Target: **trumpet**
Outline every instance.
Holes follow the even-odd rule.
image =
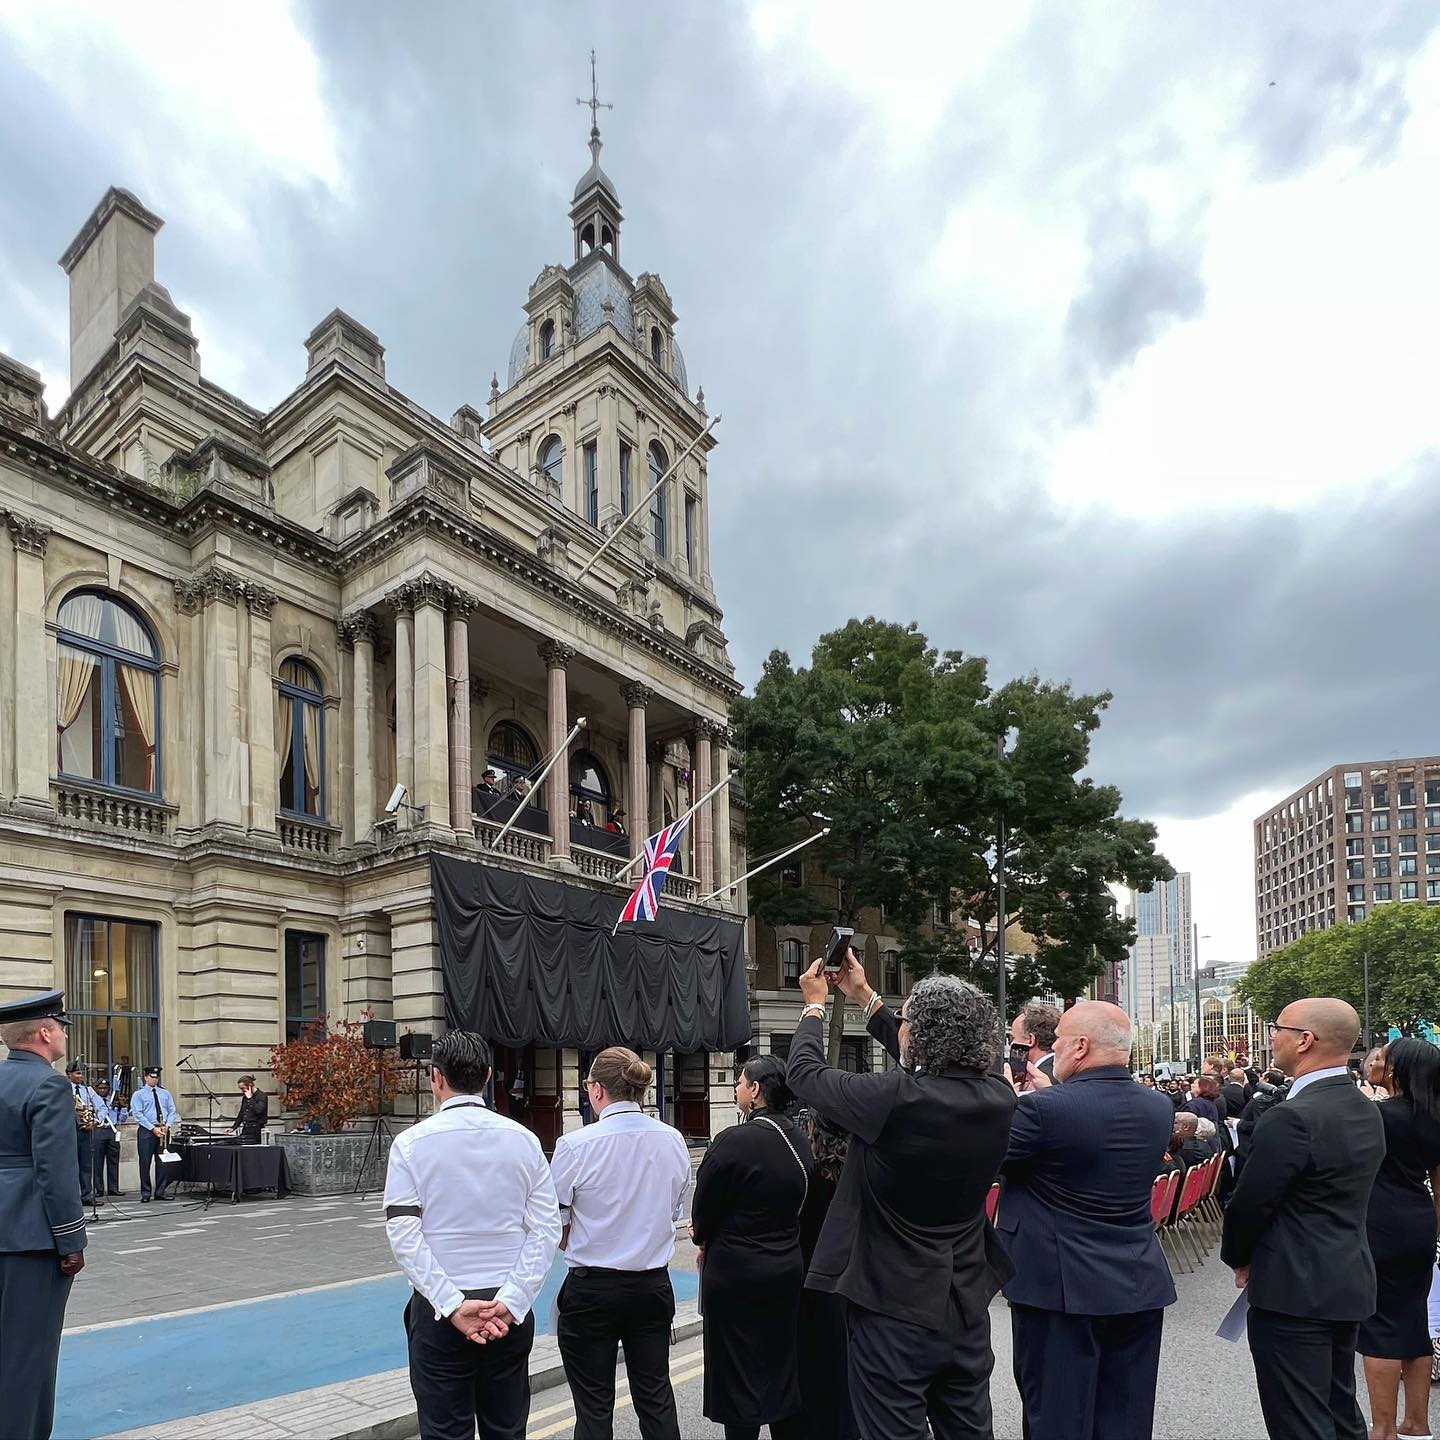
[[[77,1126],[84,1131],[93,1131],[99,1128],[100,1121],[95,1107],[77,1093],[73,1096]]]

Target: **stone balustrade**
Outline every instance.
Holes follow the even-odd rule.
[[[148,799],[65,781],[51,783],[52,804],[59,819],[80,826],[168,840],[177,808],[156,799]]]
[[[338,843],[339,833],[335,828],[318,821],[301,819],[283,814],[277,816],[277,831],[282,848],[289,851],[328,857],[334,854]]]

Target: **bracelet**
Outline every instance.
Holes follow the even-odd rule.
[[[879,992],[872,992],[871,998],[867,1003],[863,1012],[863,1017],[868,1020],[875,1012],[879,1008],[884,1005],[883,998]]]
[[[812,1013],[818,1018],[824,1019],[826,1012],[825,1007],[817,1003],[808,1003],[802,1009],[801,1019],[808,1018]]]

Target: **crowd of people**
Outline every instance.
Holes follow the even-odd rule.
[[[1026,1005],[1003,1043],[1000,1016],[976,987],[943,975],[920,980],[897,1013],[885,1005],[851,953],[834,975],[819,961],[801,976],[803,1006],[786,1060],[760,1055],[740,1068],[734,1093],[743,1122],[715,1138],[696,1174],[689,1221],[700,1273],[705,1414],[732,1440],[857,1440],[991,1440],[991,1300],[1006,1297],[1026,1440],[1142,1440],[1152,1434],[1165,1310],[1177,1297],[1150,1208],[1156,1174],[1227,1158],[1221,1255],[1248,1299],[1247,1326],[1261,1408],[1270,1440],[1366,1440],[1355,1384],[1355,1354],[1363,1356],[1374,1440],[1427,1435],[1440,1156],[1440,1048],[1399,1038],[1351,1068],[1360,1021],[1348,1003],[1326,998],[1296,1002],[1270,1027],[1275,1067],[1262,1073],[1215,1056],[1187,1081],[1131,1074],[1132,1024],[1115,1004]],[[453,1030],[435,1044],[430,1074],[437,1109],[394,1139],[384,1199],[389,1244],[413,1288],[404,1324],[423,1440],[518,1440],[526,1431],[535,1303],[558,1250],[568,1267],[556,1304],[558,1346],[575,1408],[577,1440],[612,1436],[618,1348],[644,1440],[680,1440],[668,1358],[675,1303],[669,1272],[692,1174],[680,1134],[641,1108],[654,1075],[635,1052],[616,1046],[594,1055],[583,1081],[594,1123],[561,1137],[548,1161],[535,1135],[485,1104],[492,1055],[483,1037]],[[0,1349],[14,1434],[48,1435],[64,1296],[83,1262],[84,1220],[70,1132],[74,1096],[51,1065],[65,1054],[64,1004],[58,994],[0,1012],[0,1037],[11,1049],[0,1079],[0,1169]],[[856,1074],[826,1063],[829,1005],[854,1004],[895,1066]],[[130,1104],[163,1124],[163,1096],[150,1076]]]

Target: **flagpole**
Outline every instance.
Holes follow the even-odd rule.
[[[681,816],[670,824],[673,826],[687,820],[723,788],[731,783],[732,776],[728,775],[716,784]],[[644,856],[643,844],[641,851],[624,865],[612,878],[617,881],[622,879]]]
[[[552,755],[539,775],[532,784],[532,792],[539,789],[558,760],[567,752],[570,745],[581,729],[587,726],[587,718],[582,716],[577,721],[556,751]],[[527,794],[491,842],[489,848],[493,851],[498,848],[499,843],[515,823],[529,798]]]
[[[830,829],[828,827],[805,839],[762,864],[753,868],[741,876],[700,899],[699,903],[704,903],[717,897],[723,893],[732,891],[742,884],[830,833]]]
[[[577,582],[584,578],[632,520],[646,512],[650,501],[654,496],[676,472],[680,466],[700,444],[723,417],[718,413],[705,427],[692,443],[677,458],[650,490],[644,498],[632,507],[574,578]]]

